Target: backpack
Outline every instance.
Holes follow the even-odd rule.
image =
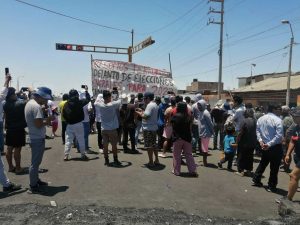
[[[63,116],[65,120],[68,124],[74,124],[80,122],[84,119],[84,115],[83,108],[82,104],[79,102],[68,102],[70,101],[66,102],[63,108]]]

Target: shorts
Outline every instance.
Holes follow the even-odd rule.
[[[300,157],[296,154],[294,154],[294,158],[295,166],[300,169]]]
[[[155,148],[156,146],[156,131],[151,131],[145,130],[143,131],[144,139],[144,147],[147,148]]]
[[[164,137],[167,139],[171,139],[173,131],[173,129],[171,125],[164,127],[163,136]]]
[[[6,133],[6,138],[5,143],[7,146],[14,147],[20,147],[25,146],[25,140],[26,142],[25,135],[25,131],[24,129],[22,130],[7,130]]]
[[[103,145],[109,145],[107,144],[111,143],[111,145],[117,145],[118,139],[118,134],[117,130],[102,130],[101,132],[103,140]]]

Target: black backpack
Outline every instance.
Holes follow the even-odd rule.
[[[66,102],[63,108],[63,116],[68,124],[73,124],[78,123],[82,121],[83,121],[84,117],[83,106],[80,101],[73,102],[67,101],[69,102]]]

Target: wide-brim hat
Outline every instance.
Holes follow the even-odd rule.
[[[42,98],[47,100],[51,100],[53,99],[52,94],[52,93],[51,89],[50,89],[46,87],[38,87],[34,92],[33,94],[36,95],[40,96]]]

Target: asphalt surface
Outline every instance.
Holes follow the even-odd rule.
[[[223,219],[227,218],[235,224],[239,221],[260,221],[274,219],[279,219],[275,199],[285,195],[289,178],[287,174],[283,172],[279,173],[278,193],[269,193],[264,188],[251,187],[251,177],[241,177],[224,169],[220,171],[216,166],[220,156],[220,150],[210,151],[211,155],[208,159],[210,167],[202,167],[202,156],[194,157],[198,166],[199,178],[193,178],[183,176],[179,177],[172,174],[172,155],[168,152],[168,158],[159,160],[164,165],[154,170],[150,170],[144,165],[147,161],[147,152],[140,149],[141,154],[125,154],[121,151],[118,158],[122,163],[122,167],[118,168],[104,166],[104,159],[102,154],[89,154],[90,161],[79,161],[80,154],[76,153],[76,149],[72,149],[71,154],[73,160],[67,162],[63,161],[63,152],[64,148],[60,136],[54,139],[46,141],[46,149],[41,167],[44,171],[40,175],[41,179],[49,182],[49,186],[44,190],[48,191],[42,195],[34,195],[26,193],[25,189],[29,183],[29,174],[19,175],[12,173],[7,173],[11,181],[22,184],[24,189],[16,193],[9,195],[0,192],[1,206],[0,215],[9,225],[10,219],[4,216],[10,215],[2,209],[14,208],[26,211],[29,216],[33,208],[46,209],[53,210],[50,205],[50,201],[55,201],[58,209],[64,209],[65,215],[61,215],[66,221],[65,216],[69,213],[76,215],[75,208],[88,210],[89,207],[96,211],[103,206],[107,211],[114,209],[116,214],[123,212],[125,217],[122,223],[106,222],[102,224],[126,224],[126,213],[129,209],[134,211],[137,219],[133,220],[131,224],[160,224],[160,222],[145,220],[144,223],[140,216],[147,214],[150,219],[149,211],[154,210],[153,214],[160,216],[161,222],[168,224],[198,224],[196,220],[187,222],[194,218],[203,218],[201,224],[213,222],[215,218]],[[28,167],[30,163],[30,149],[27,144],[22,151],[22,167]],[[180,215],[190,215],[188,220],[183,219],[182,223],[163,221],[164,215],[168,218]],[[98,152],[96,133],[89,137],[91,150]],[[265,177],[262,181],[266,186],[269,170],[264,173]],[[300,201],[300,195],[298,192],[295,197],[295,201]],[[182,172],[187,172],[187,167],[182,165]],[[232,224],[223,222],[215,224]],[[253,168],[257,168],[257,160]],[[6,165],[6,159],[2,158]],[[48,214],[44,212],[45,218]],[[48,221],[52,223],[54,220]]]

